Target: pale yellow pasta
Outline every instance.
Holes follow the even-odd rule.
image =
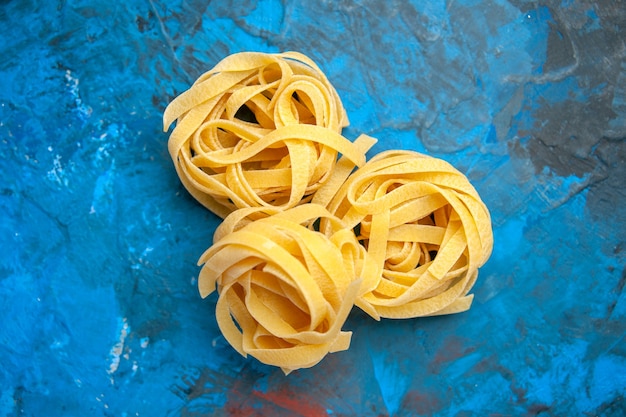
[[[228,216],[216,231],[213,244],[200,258],[199,263],[202,267],[199,279],[199,291],[204,298],[217,289],[219,295],[216,307],[217,322],[226,340],[242,355],[250,355],[267,364],[281,367],[285,373],[315,365],[329,353],[345,350],[349,347],[352,332],[342,331],[342,327],[357,297],[361,283],[358,278],[364,268],[365,250],[356,239],[354,233],[339,220],[330,215],[322,205],[306,204],[286,210],[255,208],[240,209]],[[319,218],[325,218],[326,235],[312,229],[312,224]]]
[[[405,318],[462,312],[470,307],[473,295],[467,295],[475,282],[479,268],[487,261],[492,249],[493,239],[489,212],[476,191],[465,176],[445,161],[410,151],[397,150],[380,153],[351,175],[338,191],[329,206],[329,211],[342,220],[347,227],[358,231],[358,238],[366,248],[371,268],[364,268],[361,276],[363,283],[356,304],[374,318]],[[331,226],[322,220],[322,233]]]
[[[342,128],[348,124],[346,113],[336,91],[316,64],[304,55],[294,52],[274,54],[250,52],[243,52],[228,56],[199,78],[192,87],[174,99],[165,110],[163,118],[166,131],[175,120],[177,125],[169,137],[168,148],[180,180],[193,197],[219,216],[224,217],[237,208],[258,207],[286,209],[311,200],[314,194],[332,175],[339,153],[354,165],[361,166],[365,161],[365,153],[341,134]]]

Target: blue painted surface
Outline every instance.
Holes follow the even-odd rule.
[[[0,416],[83,415],[122,416],[266,415],[341,416],[599,415],[626,415],[626,203],[624,188],[626,149],[626,59],[623,52],[626,12],[621,2],[492,0],[424,1],[161,1],[0,1],[0,288]],[[391,148],[415,149],[446,159],[468,175],[492,211],[496,243],[492,258],[479,275],[473,308],[464,314],[424,319],[374,322],[356,309],[344,328],[355,331],[350,351],[328,355],[318,366],[284,376],[281,371],[238,356],[220,335],[213,316],[215,298],[200,300],[196,287],[197,259],[210,243],[218,219],[196,204],[179,184],[166,149],[167,135],[161,132],[161,114],[168,102],[227,54],[250,50],[273,51],[298,50],[316,59],[340,93],[352,123],[345,133],[351,140],[363,131],[380,139],[373,152]]]

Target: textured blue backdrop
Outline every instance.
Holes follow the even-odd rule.
[[[624,188],[626,175],[626,7],[622,1],[545,0],[363,1],[201,1],[129,0],[122,2],[1,0],[0,9],[0,416],[262,416],[470,416],[575,415],[620,416],[626,414],[626,201]],[[196,204],[180,186],[167,152],[161,117],[166,104],[227,54],[248,51],[301,51],[316,60],[339,91],[352,122],[344,134],[352,139],[364,132],[381,139],[372,152],[390,148],[416,149],[448,160],[468,175],[492,211],[496,241],[493,256],[478,278],[472,310],[455,316],[376,323],[355,309],[345,328],[354,332],[351,350],[330,355],[317,367],[289,374],[235,354],[220,334],[213,315],[215,298],[201,300],[196,289],[197,258],[210,244],[218,219]]]

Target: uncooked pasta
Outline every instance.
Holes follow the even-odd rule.
[[[250,355],[267,364],[281,367],[285,373],[315,365],[329,353],[349,348],[351,332],[343,331],[342,327],[357,297],[365,252],[351,231],[318,204],[307,204],[269,215],[252,221],[250,216],[260,208],[241,209],[228,216],[216,232],[214,244],[202,255],[199,262],[202,266],[199,281],[200,294],[205,297],[217,289],[219,295],[216,307],[217,322],[225,338],[242,356]],[[321,217],[327,221],[326,236],[312,229],[312,224]]]
[[[193,197],[210,210],[223,218],[236,208],[253,207],[276,207],[284,209],[309,201],[313,195],[332,175],[339,154],[360,167],[365,161],[365,154],[340,133],[348,121],[345,110],[335,90],[318,66],[309,58],[299,53],[291,52],[276,54],[243,52],[226,57],[212,69],[199,77],[192,87],[175,98],[167,107],[164,114],[164,130],[177,121],[168,143],[169,151],[181,182]]]
[[[350,176],[340,189],[328,207],[348,227],[357,231],[359,241],[367,248],[368,256],[375,267],[364,271],[363,281],[371,284],[362,289],[356,304],[373,317],[404,318],[461,312],[469,309],[473,296],[468,294],[477,277],[479,267],[483,265],[491,254],[493,239],[489,212],[476,191],[464,175],[447,162],[412,151],[394,150],[380,153]]]

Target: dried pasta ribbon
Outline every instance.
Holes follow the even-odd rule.
[[[373,266],[362,271],[363,284],[356,304],[374,318],[407,318],[461,312],[470,308],[473,295],[468,295],[477,277],[478,269],[490,258],[493,242],[490,215],[487,208],[467,178],[447,162],[412,151],[395,150],[380,153],[351,175],[336,194],[329,206],[329,211],[342,220],[346,226],[357,231],[359,239],[367,249],[368,257]],[[323,233],[330,226],[323,221],[320,228]]]
[[[357,167],[365,164],[365,153],[340,133],[349,122],[337,92],[320,69],[311,59],[297,52],[274,54],[250,52],[242,52],[226,57],[212,69],[199,77],[192,87],[175,98],[166,108],[163,118],[165,131],[176,120],[176,126],[169,138],[168,145],[178,176],[190,194],[211,211],[223,218],[238,208],[259,207],[286,209],[311,200],[315,192],[331,178],[339,153]]]
[[[360,280],[354,278],[362,274],[365,251],[352,231],[320,205],[307,204],[286,210],[250,208],[238,210],[229,215],[216,231],[214,243],[200,258],[199,263],[202,267],[199,279],[199,289],[203,298],[217,289],[219,295],[216,307],[217,322],[225,338],[243,356],[250,355],[267,364],[281,367],[285,373],[315,365],[329,353],[348,349],[352,333],[341,330],[359,292]],[[327,235],[314,230],[312,225],[320,218],[326,219]],[[264,211],[265,217],[257,216]]]

